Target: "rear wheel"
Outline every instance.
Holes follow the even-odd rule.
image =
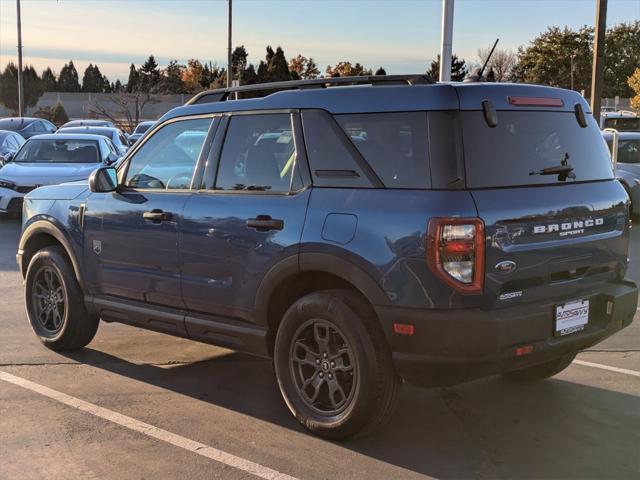
[[[372,308],[355,293],[343,290],[328,290],[307,295],[294,303],[285,314],[277,334],[274,355],[274,367],[280,390],[288,407],[301,424],[314,433],[328,438],[339,439],[370,431],[385,422],[393,412],[401,382],[393,369],[390,352]]]
[[[561,357],[545,363],[509,372],[503,374],[503,377],[512,381],[530,381],[543,380],[551,377],[559,373],[568,367],[572,363],[578,352],[572,352]]]
[[[84,297],[75,277],[74,271],[63,249],[57,246],[51,246],[38,251],[32,258],[28,267],[25,282],[25,298],[28,317],[32,328],[42,343],[50,349],[60,351],[77,349],[85,346],[92,340],[97,330],[99,320],[87,312],[84,303]]]

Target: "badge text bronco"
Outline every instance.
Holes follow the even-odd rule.
[[[594,218],[596,219],[578,220],[567,222],[535,226],[533,228],[533,233],[537,234],[559,232],[559,236],[575,235],[584,233],[585,229],[596,226],[600,226],[604,224],[604,218]]]

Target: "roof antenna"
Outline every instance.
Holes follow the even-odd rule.
[[[484,81],[483,74],[490,60],[499,41],[499,38],[497,38],[486,59],[481,69],[477,70],[476,72],[465,79],[464,82],[479,82]]]

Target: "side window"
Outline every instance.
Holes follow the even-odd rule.
[[[290,113],[280,114],[233,115],[229,122],[219,164],[215,188],[222,190],[241,190],[286,193],[290,192],[296,163],[296,153]]]
[[[350,143],[341,129],[328,112],[321,110],[309,110],[303,112],[302,117],[306,149],[314,186],[329,187],[365,188],[373,186],[354,156],[358,154]]]
[[[387,188],[430,188],[429,168],[427,156],[427,117],[426,112],[396,112],[389,113],[356,114],[336,115],[335,118],[356,148],[380,178]]]
[[[18,148],[20,148],[25,142],[24,138],[22,136],[18,135],[13,135],[13,137],[14,141]]]
[[[120,144],[127,146],[127,141],[122,132],[118,132],[118,136]]]
[[[124,186],[139,189],[185,189],[190,188],[191,181],[200,152],[212,120],[211,118],[196,119],[175,121],[166,125],[154,133],[129,160]]]
[[[46,131],[45,127],[43,123],[44,122],[37,121],[39,122],[34,122],[34,130],[37,132],[42,132]]]

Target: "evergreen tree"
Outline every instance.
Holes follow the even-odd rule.
[[[274,54],[271,58],[268,65],[268,71],[270,79],[274,82],[290,80],[291,78],[287,61],[282,48],[278,46]]]
[[[243,83],[241,84],[248,85],[252,85],[258,83],[258,76],[256,72],[255,68],[253,64],[249,64],[246,68],[243,75]]]
[[[59,126],[68,122],[69,118],[61,102],[57,102],[53,107],[50,120],[55,124]]]
[[[271,81],[270,78],[268,70],[268,66],[266,62],[264,61],[260,61],[257,72],[257,83],[267,83]]]
[[[458,59],[457,55],[452,55],[451,70],[451,81],[462,81],[467,76],[468,72],[466,65],[465,59]],[[439,78],[440,64],[440,54],[438,54],[436,60],[431,62],[430,68],[427,72],[428,75],[430,75],[432,79],[436,80]]]
[[[386,70],[382,67],[381,67],[376,70],[375,75],[387,75]]]
[[[49,66],[42,72],[42,85],[43,91],[48,92],[56,92],[58,87],[56,78],[53,72]]]
[[[58,79],[58,87],[61,92],[81,92],[81,87],[78,80],[78,73],[76,69],[72,60],[71,60],[66,64],[64,65],[60,72]]]
[[[162,72],[160,82],[158,87],[158,91],[163,94],[179,94],[184,92],[184,87],[182,78],[185,67],[177,62],[177,60],[171,60],[167,66]]]
[[[312,57],[309,57],[306,63],[306,66],[302,75],[302,79],[316,79],[320,73],[320,71],[317,66]]]
[[[18,70],[14,63],[10,62],[0,76],[0,103],[16,114],[18,113],[18,97],[17,84]],[[35,70],[32,66],[27,66],[23,71],[24,99],[24,107],[26,108],[35,106],[43,92],[42,87],[42,81]]]
[[[233,50],[231,59],[232,79],[239,80],[241,85],[246,84],[243,78],[247,65],[247,61],[248,53],[243,45],[238,47]]]
[[[157,88],[160,78],[160,71],[153,55],[150,55],[143,65],[141,66],[139,74],[141,91],[147,93]]]
[[[118,78],[115,83],[114,85],[113,83],[112,91],[116,93],[119,93],[123,91],[124,89],[124,88],[120,80]]]
[[[138,72],[133,62],[130,66],[130,70],[128,80],[126,87],[127,92],[130,93],[134,92],[139,91],[140,85],[140,77]]]
[[[487,73],[486,80],[488,82],[496,82],[496,76],[492,66],[491,68],[490,66],[489,72]]]

